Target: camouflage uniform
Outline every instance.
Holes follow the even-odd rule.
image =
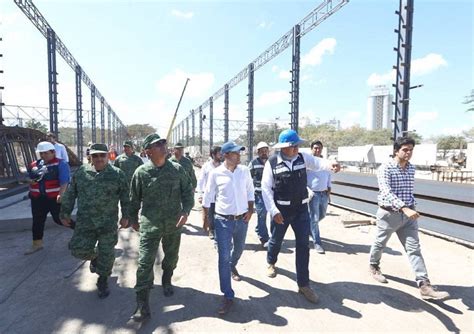
[[[128,183],[131,181],[133,174],[138,167],[143,164],[143,162],[141,158],[134,154],[130,155],[132,156],[127,156],[124,152],[123,154],[119,155],[114,162],[114,166],[119,168],[125,173]]]
[[[141,206],[139,256],[137,272],[137,279],[135,289],[138,293],[147,291],[153,287],[154,277],[154,272],[153,268],[160,240],[163,240],[164,258],[162,262],[163,275],[162,284],[171,284],[171,277],[177,264],[181,235],[181,228],[177,228],[178,217],[183,213],[188,215],[194,204],[191,185],[184,169],[178,164],[168,161],[161,167],[157,167],[150,161],[139,167],[132,177],[130,193],[131,204],[130,215],[131,222],[138,222],[138,212]]]
[[[179,160],[177,160],[175,156],[172,156],[169,160],[172,162],[180,164],[183,167],[191,181],[192,188],[195,189],[197,185],[197,180],[193,166],[192,162],[189,158],[183,157]]]
[[[117,229],[118,217],[118,204],[120,200],[122,217],[128,219],[129,207],[129,185],[124,173],[119,169],[108,164],[102,172],[97,172],[93,166],[87,164],[81,166],[73,176],[71,184],[64,195],[62,201],[60,218],[70,218],[76,198],[78,204],[76,228],[69,244],[69,248],[73,256],[85,260],[92,260],[97,258],[97,266],[96,271],[99,276],[110,277],[114,261],[114,248],[118,239]]]

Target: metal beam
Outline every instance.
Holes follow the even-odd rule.
[[[214,98],[210,97],[209,102],[209,141],[209,145],[210,151],[212,150],[213,142],[213,134],[214,136],[213,129],[213,99]]]
[[[94,85],[92,90],[91,88],[91,139],[93,143],[95,143],[97,138],[96,137],[96,102],[95,87]]]
[[[393,103],[395,107],[393,123],[393,140],[408,135],[408,129],[410,82],[411,57],[412,43],[413,18],[414,4],[414,0],[400,0],[399,5],[399,10],[395,12],[399,18],[398,29],[395,29],[398,39],[398,45],[394,50],[397,54],[397,64],[393,67],[396,71],[395,96],[395,100]]]
[[[185,146],[188,147],[189,145],[189,115],[186,119],[186,131]]]
[[[224,142],[227,142],[229,139],[229,88],[227,84],[223,87],[225,88],[224,95]]]
[[[291,84],[291,103],[291,111],[290,113],[291,117],[290,126],[292,130],[298,131],[299,113],[299,85],[300,63],[300,26],[296,25],[293,29],[293,33],[295,37],[293,38],[292,51],[292,68],[291,73],[292,77]]]
[[[254,65],[252,62],[248,67],[249,78],[248,83],[248,102],[247,100],[248,106],[248,111],[247,122],[248,126],[247,133],[247,137],[248,141],[247,146],[247,152],[248,164],[253,160],[253,150],[254,130],[253,132],[254,124],[253,120],[254,106]]]
[[[76,110],[77,132],[77,156],[81,164],[83,160],[83,126],[82,103],[82,90],[81,73],[82,71],[79,65],[76,68]]]
[[[203,118],[202,107],[199,107],[199,138],[200,136],[199,144],[199,148],[201,156],[202,156],[203,150],[202,151],[203,145]]]
[[[100,108],[101,108],[100,112],[100,116],[101,120],[100,119],[101,129],[101,143],[105,144],[105,112],[104,97],[100,98]]]
[[[191,111],[192,123],[192,146],[195,146],[196,142],[195,141],[195,114],[194,110]]]
[[[49,106],[49,115],[50,127],[49,131],[55,134],[57,138],[59,138],[58,123],[58,116],[57,83],[56,54],[56,35],[52,29],[47,29],[47,48],[48,66]]]
[[[108,132],[107,144],[109,147],[109,149],[112,142],[111,141],[111,133],[112,119],[111,121],[112,114],[112,110],[110,106],[108,106],[108,119],[107,134]]]

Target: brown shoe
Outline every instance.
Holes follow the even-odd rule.
[[[276,268],[274,264],[269,264],[267,270],[267,276],[272,278],[276,277],[277,273],[276,272]]]
[[[231,278],[236,281],[241,281],[241,278],[236,268],[233,268],[231,271]]]
[[[224,315],[228,313],[233,304],[233,300],[224,297],[222,303],[219,308],[218,310],[218,314],[220,315]]]
[[[444,291],[438,291],[428,282],[424,282],[420,287],[420,292],[422,299],[429,300],[440,300],[445,299],[450,297],[449,293]]]
[[[384,275],[382,274],[379,266],[374,264],[370,264],[369,270],[373,278],[377,281],[381,283],[388,283],[388,282]]]
[[[299,287],[299,288],[298,292],[304,295],[305,298],[312,303],[317,303],[319,299],[318,295],[308,286],[304,286],[306,287]]]

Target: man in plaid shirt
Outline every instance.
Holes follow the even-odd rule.
[[[415,168],[410,162],[415,144],[414,139],[407,137],[400,137],[394,143],[394,159],[381,165],[377,172],[378,183],[379,187],[378,202],[379,207],[376,214],[377,222],[377,232],[375,241],[371,248],[370,255],[370,272],[373,278],[381,283],[387,283],[387,278],[382,274],[379,266],[383,250],[392,234],[396,233],[406,252],[413,270],[416,275],[416,280],[422,299],[444,299],[449,297],[448,292],[437,291],[431,286],[420,247],[419,241],[417,220],[420,216],[415,207],[414,190],[414,182]]]

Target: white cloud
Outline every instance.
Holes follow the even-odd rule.
[[[413,60],[411,65],[412,69],[411,74],[420,76],[423,75],[428,74],[434,71],[443,66],[447,66],[447,63],[443,56],[439,54],[431,53],[425,56],[425,57]]]
[[[291,79],[291,72],[286,70],[281,70],[279,73],[279,78],[284,79]]]
[[[413,60],[412,59],[411,70],[411,76],[420,76],[428,74],[433,72],[440,68],[440,67],[447,66],[447,63],[443,56],[438,54],[431,53],[423,57]],[[393,69],[383,74],[372,73],[367,80],[367,85],[371,86],[380,85],[388,85],[395,82],[396,76],[396,71]]]
[[[273,73],[274,71],[274,73],[277,72],[278,72],[279,68],[277,65],[273,65],[271,69]]]
[[[315,46],[306,54],[301,58],[301,63],[303,68],[307,66],[313,66],[321,64],[323,56],[326,54],[333,54],[337,43],[335,38],[326,38],[321,41]]]
[[[395,78],[396,74],[395,70],[392,70],[384,74],[372,73],[367,80],[367,85],[371,86],[382,85],[387,85],[391,83],[395,82]]]
[[[270,106],[284,102],[288,102],[290,98],[288,91],[283,90],[279,90],[277,91],[265,92],[258,97],[255,103],[256,107],[265,107]]]
[[[270,29],[272,25],[273,27],[273,22],[268,22],[264,20],[262,21],[258,24],[259,29],[260,28],[263,29]]]
[[[441,134],[444,135],[448,135],[457,136],[461,135],[463,131],[466,131],[470,129],[471,127],[466,125],[465,126],[459,127],[446,127],[441,129]]]
[[[186,19],[191,19],[194,15],[194,13],[192,12],[184,12],[179,10],[173,9],[171,12],[172,15],[179,18]]]
[[[181,93],[187,78],[191,78],[186,89],[185,96],[193,98],[207,98],[210,94],[210,89],[214,83],[215,79],[214,75],[210,72],[192,73],[187,73],[180,69],[176,69],[173,73],[169,73],[157,81],[156,87],[159,92],[173,97],[179,97]]]

